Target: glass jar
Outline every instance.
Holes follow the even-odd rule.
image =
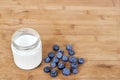
[[[18,30],[13,34],[11,42],[11,47],[12,51],[15,64],[20,68],[23,69],[27,70],[35,68],[42,62],[42,45],[39,34],[34,30],[31,28],[23,28]]]

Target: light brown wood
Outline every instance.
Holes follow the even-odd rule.
[[[0,0],[0,80],[54,80],[120,80],[120,0]],[[38,68],[31,70],[27,71],[19,69],[14,63],[12,54],[10,46],[11,42],[11,37],[14,32],[18,29],[23,27],[30,27],[36,30],[40,33],[42,41],[43,47],[43,57],[44,59],[46,55],[47,57],[48,52],[52,50],[51,48],[53,44],[59,44],[61,48],[65,49],[65,45],[68,44],[72,44],[74,49],[76,52],[75,56],[78,57],[84,57],[86,61],[85,64],[81,65],[79,68],[79,73],[75,75],[71,75],[67,77],[63,76],[60,70],[58,77],[54,78],[52,78],[47,74],[43,72],[43,67],[50,64],[46,64],[43,62]],[[64,53],[67,54],[67,52]]]

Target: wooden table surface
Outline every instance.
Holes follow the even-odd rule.
[[[0,0],[0,80],[120,80],[120,0]],[[72,44],[74,49],[76,52],[75,56],[85,58],[86,61],[85,64],[80,66],[79,69],[79,73],[75,75],[71,75],[68,77],[62,75],[60,71],[58,77],[54,78],[52,78],[47,74],[43,72],[43,67],[47,65],[49,65],[44,63],[44,62],[37,68],[36,69],[27,71],[19,69],[14,63],[10,45],[11,43],[11,37],[14,32],[18,29],[24,27],[31,27],[39,32],[41,36],[43,47],[43,57],[44,59],[46,55],[47,57],[48,52],[52,50],[51,48],[54,43],[59,44],[61,48],[65,49],[65,45],[68,44]],[[67,54],[67,52],[64,53]]]

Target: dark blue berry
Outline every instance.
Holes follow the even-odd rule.
[[[72,63],[76,63],[77,62],[77,58],[73,56],[70,56],[69,58],[69,62]]]
[[[53,44],[53,49],[54,51],[58,51],[59,49],[59,47],[56,43],[54,46]]]
[[[65,64],[63,62],[59,62],[58,65],[58,69],[62,70],[63,69],[65,68]]]
[[[47,63],[49,63],[51,59],[48,57],[47,57],[43,60]]]
[[[83,64],[84,62],[84,58],[79,58],[78,60],[78,64]]]
[[[51,70],[49,66],[45,66],[47,67],[44,67],[44,72],[48,73],[48,72],[52,71]]]
[[[56,68],[56,63],[55,62],[51,62],[50,65],[50,66],[54,68],[55,66]]]
[[[66,46],[67,51],[68,50],[72,50],[72,46],[69,44],[67,45]]]
[[[64,53],[64,50],[60,49],[59,48],[58,52]]]
[[[70,65],[72,69],[78,68],[78,64],[76,63],[71,63]]]
[[[66,68],[65,67],[62,71],[62,73],[65,77],[66,76],[70,75],[70,69]]]
[[[75,51],[73,50],[69,50],[68,53],[71,57],[72,56],[75,54]]]
[[[78,69],[73,69],[71,71],[73,74],[77,74],[78,73]]]
[[[58,58],[56,57],[55,56],[52,60],[52,62],[57,63],[59,62]]]
[[[67,62],[69,59],[67,56],[63,55],[62,60],[65,62]]]
[[[51,70],[50,75],[52,77],[56,77],[58,74],[59,73],[55,70]]]
[[[48,55],[48,57],[52,59],[54,56],[54,52],[49,52]]]
[[[59,59],[61,59],[63,55],[61,52],[57,52],[56,57]]]

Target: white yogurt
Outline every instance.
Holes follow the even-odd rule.
[[[20,68],[23,69],[27,70],[35,68],[41,63],[42,59],[42,47],[41,40],[39,40],[39,41],[36,46],[36,47],[29,49],[24,49],[26,50],[22,49],[20,49],[16,48],[12,43],[11,46],[12,50],[15,64]],[[38,38],[34,37],[36,36],[28,35],[22,35],[20,36],[14,40],[14,42],[15,44],[20,46],[23,47],[31,46],[32,45],[38,41]]]
[[[21,36],[17,39],[15,41],[16,44],[20,46],[24,46],[22,47],[26,46],[30,46],[30,45],[35,43],[37,40],[37,38],[31,35],[24,35],[22,36]]]

